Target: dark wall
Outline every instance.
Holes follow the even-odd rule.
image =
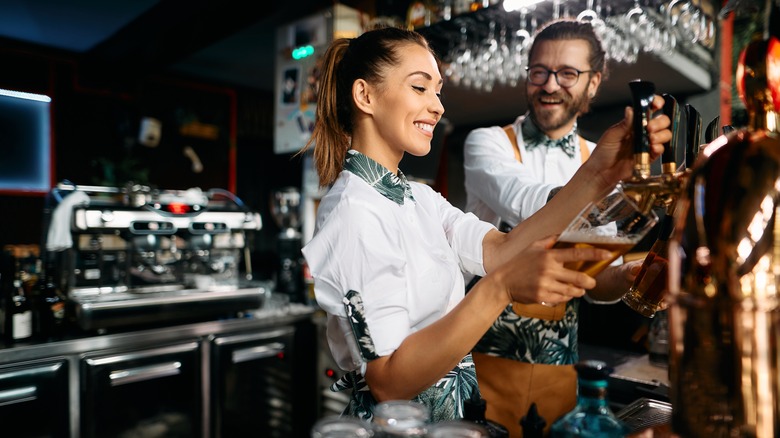
[[[273,154],[273,97],[271,93],[203,82],[191,78],[155,75],[129,77],[108,68],[82,64],[75,57],[56,52],[5,47],[0,49],[4,67],[0,73],[0,88],[43,94],[52,97],[53,184],[65,180],[78,184],[121,186],[131,181],[163,189],[184,189],[192,187],[234,189],[237,195],[251,208],[262,213],[264,229],[250,237],[259,265],[265,260],[271,261],[277,230],[269,214],[268,200],[272,189],[289,185],[300,186],[302,172],[300,159],[290,154],[280,155]],[[39,243],[42,231],[43,193],[0,193],[0,245]],[[145,117],[157,118],[162,124],[160,143],[155,147],[143,146],[138,139],[141,121]],[[196,173],[192,160],[183,153],[185,147],[194,150],[204,166]],[[235,173],[231,169],[231,162],[235,163]]]

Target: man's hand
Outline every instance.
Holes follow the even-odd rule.
[[[593,173],[599,177],[605,187],[612,187],[618,181],[631,177],[634,163],[633,150],[633,131],[632,127],[633,111],[631,107],[626,107],[624,119],[611,127],[602,135],[591,157],[583,166],[592,166]],[[651,151],[651,160],[657,159],[663,152],[664,148],[663,144],[671,140],[672,134],[670,130],[670,119],[664,114],[660,113],[648,122],[647,128]],[[663,107],[664,101],[662,97],[655,95],[652,105],[652,111],[660,111]]]

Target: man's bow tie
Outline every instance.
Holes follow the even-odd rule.
[[[561,138],[556,140],[551,139],[545,135],[541,134],[535,138],[526,139],[526,149],[530,150],[539,147],[544,146],[548,148],[559,148],[571,158],[574,158],[575,150],[574,134],[573,132]]]
[[[531,150],[538,147],[544,146],[547,148],[559,148],[571,158],[574,158],[575,148],[576,124],[572,127],[571,131],[562,138],[555,140],[551,139],[538,128],[528,116],[522,123],[521,128],[526,149]]]

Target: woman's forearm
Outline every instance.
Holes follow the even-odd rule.
[[[456,366],[471,350],[500,314],[510,301],[506,291],[490,278],[485,278],[470,291],[460,304],[438,321],[408,336],[398,349],[390,355],[369,362],[365,376],[374,398],[379,401],[390,400],[409,400],[434,384]]]

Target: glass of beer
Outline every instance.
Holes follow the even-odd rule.
[[[668,268],[668,258],[669,240],[674,228],[674,217],[668,213],[663,219],[660,224],[658,237],[645,258],[641,269],[629,291],[622,298],[623,302],[630,308],[644,316],[652,318],[661,306],[667,292]]]
[[[566,268],[583,272],[593,277],[605,269],[618,258],[629,251],[646,236],[658,221],[658,217],[651,209],[644,211],[629,197],[624,192],[622,187],[619,183],[610,194],[598,201],[590,203],[582,210],[559,236],[553,248],[592,247],[609,250],[613,256],[608,259],[595,261],[581,261],[569,262],[565,263]]]

